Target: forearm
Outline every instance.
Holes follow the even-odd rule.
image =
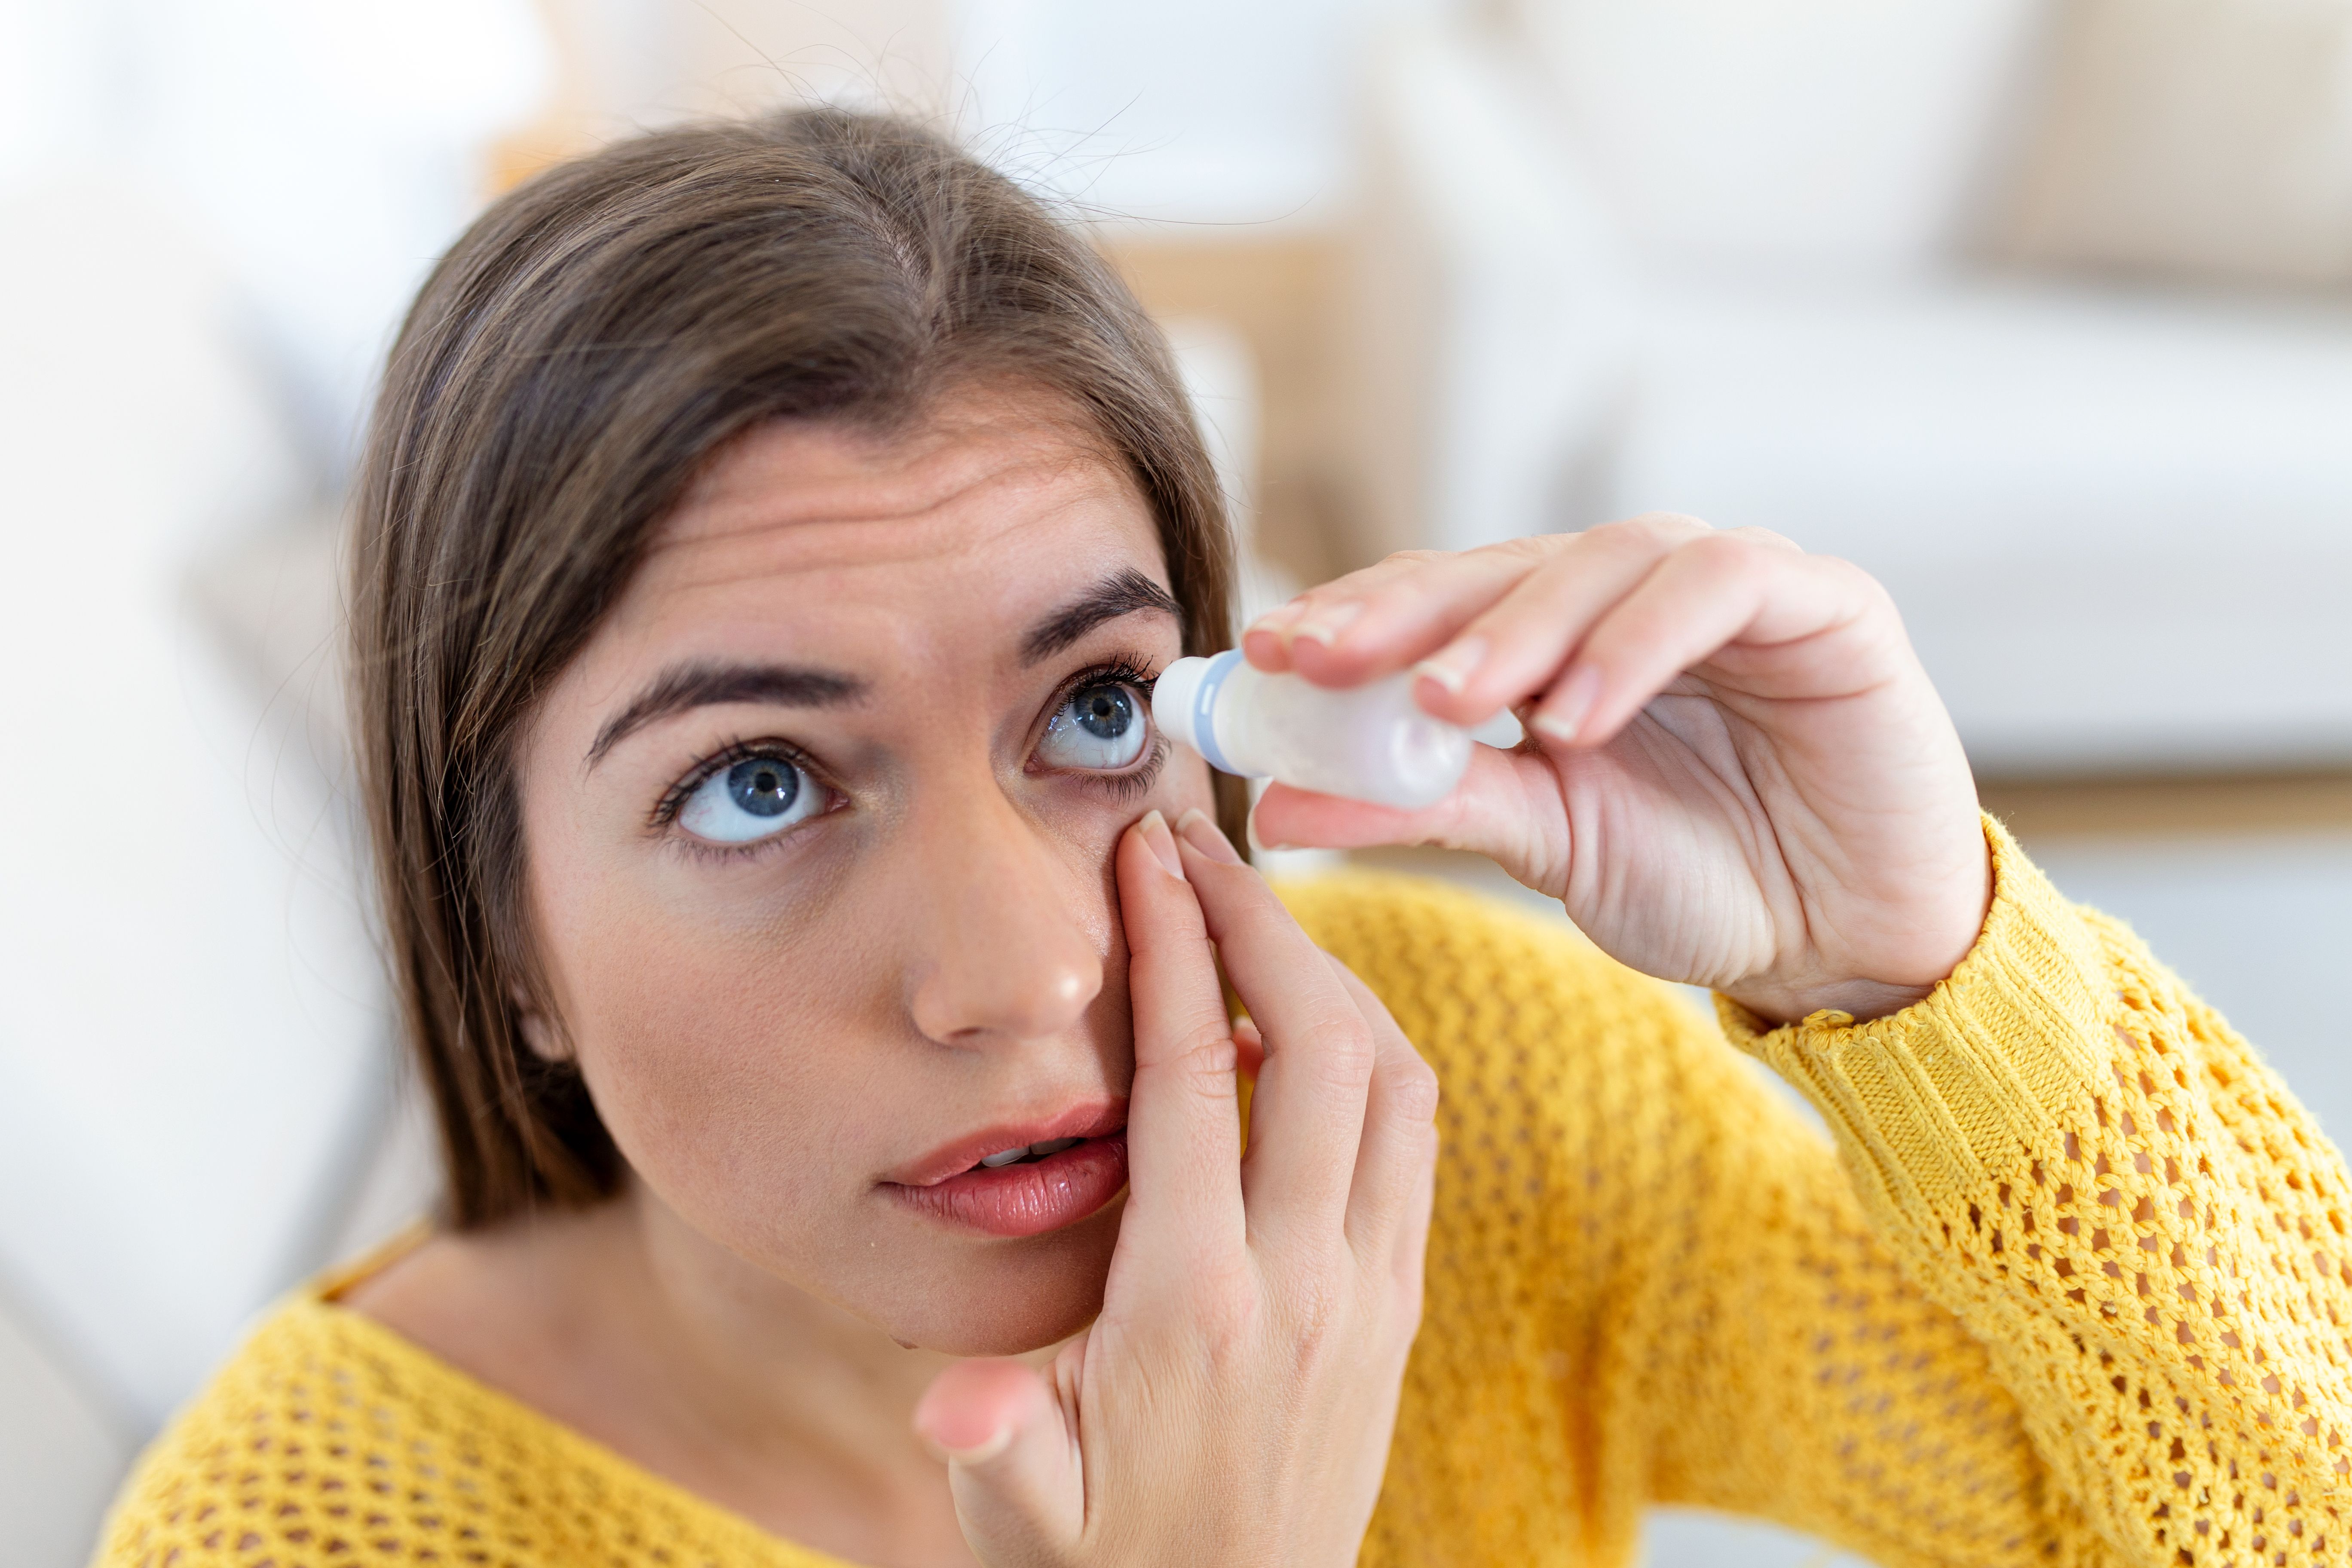
[[[1915,1007],[1861,1026],[1830,1016],[1770,1031],[1733,1005],[1724,1010],[1731,1037],[1798,1085],[1828,1118],[1864,1210],[1906,1271],[1986,1346],[2055,1489],[2106,1542],[2133,1563],[2180,1563],[2179,1552],[2291,1563],[2325,1557],[2322,1541],[2343,1534],[2326,1500],[2351,1469],[2339,1445],[2352,1417],[2344,1325],[2352,1321],[2352,1273],[2344,1256],[2347,1177],[2340,1159],[2280,1082],[2120,926],[2073,909],[1996,829],[1999,890],[1982,938],[1951,979]]]

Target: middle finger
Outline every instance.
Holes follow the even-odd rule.
[[[1255,626],[1244,639],[1253,662],[1269,670],[1291,668],[1320,686],[1348,687],[1395,671],[1464,639],[1465,627],[1522,585],[1530,574],[1564,557],[1598,561],[1626,552],[1650,557],[1706,528],[1703,522],[1669,514],[1653,514],[1579,533],[1515,540],[1459,553],[1404,553],[1301,595],[1304,610],[1282,626],[1278,639]],[[1433,683],[1424,689],[1444,695],[1443,688]],[[1266,620],[1286,616],[1290,605]]]
[[[1325,958],[1256,873],[1242,863],[1206,815],[1189,811],[1178,825],[1186,871],[1232,986],[1263,1035],[1265,1055],[1253,1092],[1249,1144],[1241,1173],[1246,1223],[1251,1237],[1312,1243],[1339,1237],[1358,1158],[1376,1051],[1372,1031]]]

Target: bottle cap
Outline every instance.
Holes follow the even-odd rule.
[[[1165,668],[1155,680],[1152,700],[1152,720],[1164,734],[1199,752],[1216,770],[1229,773],[1236,772],[1215,743],[1213,706],[1225,679],[1242,662],[1243,652],[1234,648],[1209,658],[1191,657],[1179,658]]]

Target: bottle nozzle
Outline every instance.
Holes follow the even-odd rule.
[[[1238,773],[1217,744],[1213,713],[1219,689],[1244,656],[1236,648],[1210,657],[1182,657],[1167,667],[1155,680],[1152,700],[1152,719],[1163,733],[1195,751],[1220,772]]]
[[[1406,671],[1347,689],[1319,689],[1295,673],[1268,674],[1248,666],[1238,649],[1210,657],[1178,658],[1158,679],[1153,691],[1152,716],[1160,732],[1192,748],[1219,772],[1246,777],[1270,777],[1296,788],[1408,809],[1428,806],[1453,791],[1469,763],[1472,744],[1468,732],[1420,710],[1411,692],[1412,676]]]

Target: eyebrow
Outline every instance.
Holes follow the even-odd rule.
[[[866,696],[866,685],[854,677],[814,668],[768,665],[696,663],[667,669],[598,731],[584,762],[591,770],[622,740],[654,721],[701,706],[744,702],[805,708],[828,708],[853,704]],[[1032,665],[1070,647],[1100,624],[1139,611],[1154,611],[1181,620],[1181,608],[1168,592],[1138,570],[1126,568],[1105,578],[1078,599],[1055,611],[1033,626],[1022,643],[1022,662]]]
[[[660,676],[599,731],[586,756],[586,767],[593,769],[612,748],[633,732],[658,720],[700,706],[748,702],[805,708],[838,707],[861,700],[866,686],[856,678],[820,669],[769,665],[694,663],[672,668]]]
[[[1064,650],[1101,624],[1138,611],[1154,611],[1181,621],[1181,608],[1167,591],[1137,569],[1126,568],[1103,579],[1084,595],[1037,623],[1024,640],[1021,650],[1024,665],[1034,664]]]

